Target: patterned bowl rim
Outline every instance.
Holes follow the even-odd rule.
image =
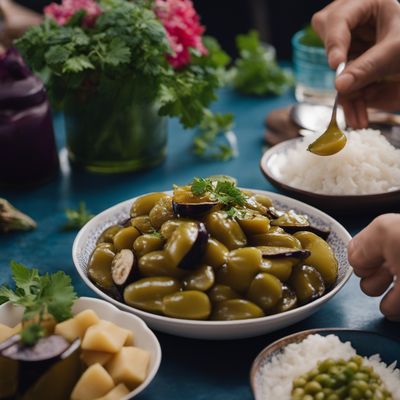
[[[133,312],[138,316],[144,319],[168,323],[172,323],[189,326],[204,326],[213,327],[245,325],[250,325],[285,320],[291,316],[295,316],[300,313],[310,311],[334,297],[343,287],[351,277],[353,271],[351,266],[347,263],[341,266],[345,271],[340,281],[328,292],[318,299],[289,311],[257,318],[226,321],[211,321],[182,319],[158,315],[138,309],[118,301],[102,291],[92,283],[81,266],[78,258],[82,247],[81,241],[86,232],[92,229],[104,219],[117,213],[120,209],[131,205],[134,200],[144,195],[143,194],[119,203],[103,211],[90,220],[78,233],[74,241],[72,249],[72,256],[75,267],[80,276],[87,286],[99,296],[110,302],[118,308],[129,312]],[[334,230],[338,232],[343,240],[345,246],[350,241],[351,236],[348,232],[340,223],[330,216],[322,211],[298,200],[276,193],[257,189],[241,188],[243,190],[248,190],[258,194],[263,194],[271,197],[274,202],[289,204],[287,207],[299,209],[311,219],[318,218],[331,228],[332,234]],[[166,194],[171,194],[173,191],[165,191]],[[103,221],[102,225],[107,225]]]

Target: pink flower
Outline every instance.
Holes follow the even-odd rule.
[[[56,3],[52,3],[44,8],[44,14],[56,20],[59,25],[65,25],[70,19],[74,14],[81,10],[85,10],[86,14],[83,20],[83,26],[88,27],[92,27],[95,23],[97,18],[101,13],[101,9],[99,5],[93,0],[63,0],[61,5]]]
[[[205,29],[200,23],[200,19],[195,9],[191,0],[156,0],[154,10],[156,15],[160,19],[166,30],[168,39],[173,53],[167,56],[169,63],[176,69],[183,67],[191,62],[190,52],[190,48],[194,49],[204,55],[208,53],[202,41],[202,35]]]

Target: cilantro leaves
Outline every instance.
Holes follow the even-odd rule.
[[[15,284],[14,290],[5,286],[0,286],[0,303],[10,301],[14,304],[24,307],[23,322],[27,323],[24,327],[21,333],[21,339],[26,345],[34,345],[38,339],[44,335],[44,330],[41,323],[48,313],[57,321],[62,321],[72,316],[71,309],[76,296],[70,277],[61,271],[55,273],[51,275],[47,274],[40,276],[37,269],[30,269],[12,260],[11,265],[12,277]]]
[[[235,185],[232,181],[226,180],[222,180],[216,181],[211,178],[194,178],[191,184],[191,189],[192,193],[196,196],[201,196],[208,194],[211,201],[217,201],[224,206],[225,210],[238,206],[244,206],[246,202],[246,195],[238,188]],[[229,213],[232,214],[233,210]]]
[[[171,51],[166,35],[165,29],[152,10],[152,1],[146,0],[131,2],[124,0],[98,0],[103,12],[98,18],[94,27],[90,29],[81,28],[82,12],[76,13],[65,26],[60,26],[54,21],[47,18],[41,25],[30,28],[15,44],[32,69],[44,78],[52,103],[61,108],[70,98],[74,99],[85,89],[85,99],[92,95],[108,96],[127,84],[131,88],[136,81],[146,88],[146,94],[160,105],[160,115],[178,117],[186,129],[194,127],[202,121],[205,108],[216,99],[216,89],[221,85],[225,67],[229,61],[229,56],[223,52],[214,39],[205,37],[204,42],[208,52],[205,57],[193,51],[191,64],[179,70],[174,70],[168,63],[165,56]]]
[[[86,204],[84,202],[80,202],[79,208],[77,210],[71,209],[66,209],[65,212],[67,220],[68,220],[64,227],[65,230],[74,230],[82,228],[89,220],[93,218],[94,215],[90,213],[90,211],[86,208]]]
[[[252,31],[246,35],[238,35],[236,41],[240,56],[236,61],[229,73],[232,86],[239,91],[245,94],[254,95],[263,95],[270,94],[281,95],[294,83],[292,75],[279,67],[273,56],[261,42],[257,31]]]

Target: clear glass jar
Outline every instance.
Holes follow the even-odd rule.
[[[331,70],[328,63],[324,47],[308,46],[301,43],[301,39],[305,31],[299,31],[293,36],[292,40],[293,58],[294,70],[296,79],[295,96],[297,101],[315,104],[323,104],[332,105],[335,95],[334,80],[335,82],[335,71]]]
[[[108,86],[109,90],[103,94],[95,90],[82,91],[75,96],[66,100],[64,111],[69,159],[76,165],[92,172],[109,173],[115,173],[135,171],[155,166],[163,161],[166,155],[167,135],[167,118],[158,116],[158,105],[147,96],[145,87],[134,82],[127,82],[118,87]]]

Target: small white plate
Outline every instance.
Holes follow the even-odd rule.
[[[287,152],[296,146],[299,141],[304,140],[301,138],[295,138],[280,143],[267,150],[263,155],[260,162],[260,169],[268,181],[277,188],[287,194],[327,212],[335,214],[353,214],[353,212],[369,214],[380,214],[386,211],[400,211],[400,191],[396,187],[392,191],[381,193],[366,195],[333,195],[321,194],[298,188],[289,185],[285,183],[278,165],[276,161],[278,156]]]
[[[133,332],[135,345],[136,346],[150,352],[150,363],[147,378],[143,383],[121,400],[128,400],[139,394],[148,386],[155,376],[159,368],[161,360],[161,347],[155,335],[146,325],[141,319],[131,313],[124,312],[119,310],[111,304],[103,300],[86,297],[81,297],[75,301],[72,311],[74,315],[86,309],[92,309],[101,319],[105,319]],[[23,308],[13,305],[9,302],[0,306],[0,323],[13,327],[20,323],[23,315]]]
[[[90,256],[95,247],[97,239],[103,230],[109,226],[127,220],[132,203],[136,199],[131,199],[118,204],[100,213],[86,224],[80,231],[75,239],[72,251],[73,261],[78,272],[85,283],[90,288],[99,296],[112,303],[123,310],[136,314],[146,321],[150,327],[160,331],[179,336],[206,339],[231,339],[251,337],[275,331],[296,323],[317,311],[323,304],[331,299],[344,285],[351,276],[352,270],[347,261],[347,245],[351,237],[342,225],[326,214],[308,205],[285,196],[274,193],[250,189],[252,192],[268,195],[279,209],[293,209],[299,213],[308,215],[311,223],[318,228],[331,230],[328,242],[332,247],[339,262],[339,276],[335,285],[330,291],[320,298],[308,304],[284,313],[253,319],[229,321],[203,321],[179,319],[149,313],[119,302],[103,292],[92,283],[87,275],[87,267]]]

